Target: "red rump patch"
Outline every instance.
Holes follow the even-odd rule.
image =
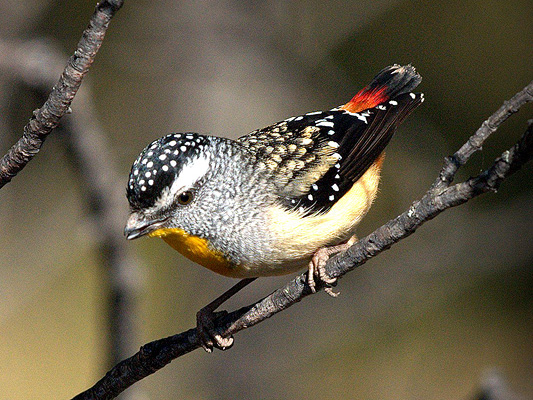
[[[378,89],[369,90],[368,88],[364,88],[359,92],[347,103],[340,108],[353,113],[359,112],[367,109],[372,108],[388,100],[389,98],[386,93],[388,87],[382,87]]]
[[[347,103],[340,108],[347,111],[355,113],[374,107],[390,99],[393,99],[402,94],[407,93],[416,87],[421,82],[421,77],[411,65],[402,66],[398,65],[391,65],[380,71],[367,86],[360,91]]]

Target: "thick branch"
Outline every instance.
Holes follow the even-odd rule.
[[[496,190],[503,180],[519,169],[522,165],[533,157],[533,124],[530,123],[526,132],[516,144],[495,161],[491,167],[478,176],[453,186],[449,186],[457,170],[510,115],[515,112],[524,104],[533,100],[533,81],[526,88],[504,104],[497,112],[493,114],[457,153],[459,162],[453,164],[457,167],[452,170],[447,163],[437,182],[446,182],[446,184],[435,183],[420,200],[413,203],[409,210],[387,223],[355,244],[351,248],[329,260],[326,269],[329,276],[338,278],[361,265],[371,258],[389,248],[395,243],[411,234],[424,223],[432,219],[446,209],[459,205],[483,193]],[[149,343],[143,346],[138,353],[118,364],[90,389],[78,395],[73,399],[111,399],[134,383],[155,372],[176,358],[200,347],[196,329],[191,329],[183,333]],[[290,281],[287,285],[254,304],[227,314],[221,312],[216,324],[218,332],[225,336],[231,335],[257,324],[296,303],[312,293],[307,284],[306,272]]]
[[[49,133],[58,125],[61,118],[69,109],[70,105],[80,86],[83,78],[88,71],[103,41],[105,33],[114,14],[122,6],[123,0],[104,0],[96,6],[95,11],[90,20],[89,25],[83,33],[76,50],[69,60],[60,78],[42,107],[34,111],[33,116],[25,127],[23,135],[0,161],[0,188],[12,180],[14,176],[23,169],[26,165],[38,152]]]

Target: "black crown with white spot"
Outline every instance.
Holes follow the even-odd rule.
[[[154,141],[145,148],[133,164],[130,174],[127,189],[127,198],[132,209],[144,209],[153,206],[162,193],[163,189],[171,185],[185,163],[202,152],[208,143],[208,138],[198,134],[190,132],[170,134]]]

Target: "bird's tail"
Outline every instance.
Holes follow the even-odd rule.
[[[380,71],[368,85],[360,91],[347,103],[340,108],[344,110],[355,113],[374,107],[388,100],[409,92],[419,85],[422,79],[414,67],[410,65],[402,66],[396,64],[387,67]]]

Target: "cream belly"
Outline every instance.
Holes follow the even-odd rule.
[[[272,223],[271,228],[273,235],[277,238],[274,251],[273,265],[258,267],[256,271],[256,275],[278,275],[293,272],[307,266],[313,254],[319,249],[325,246],[333,246],[344,242],[354,235],[356,227],[372,205],[377,193],[380,176],[380,169],[385,155],[381,155],[378,159],[352,187],[327,213],[316,216],[302,218],[297,211],[288,212],[280,207],[272,210],[271,220],[276,222]]]

